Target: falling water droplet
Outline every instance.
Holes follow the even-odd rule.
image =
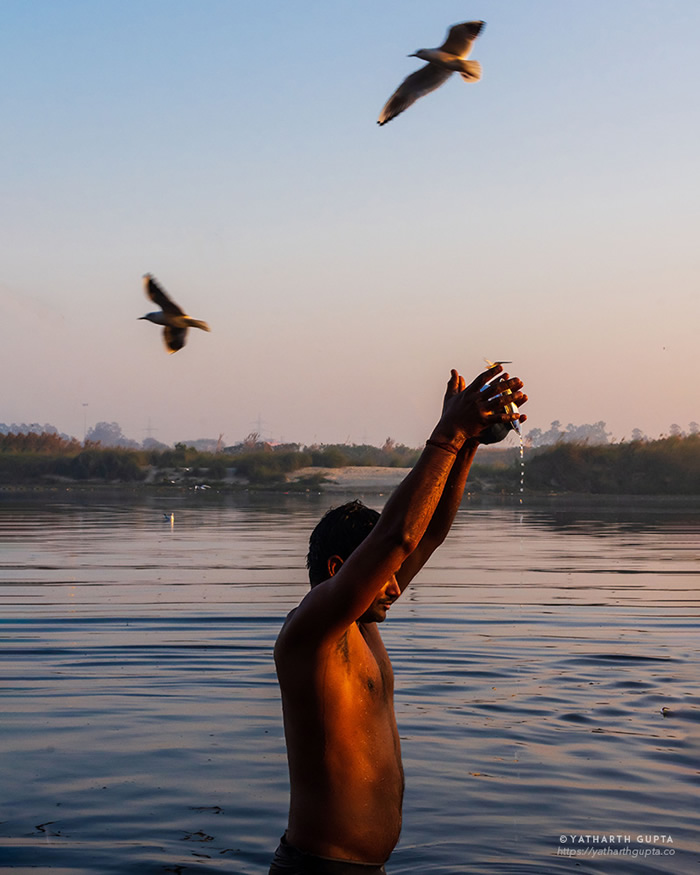
[[[520,465],[520,494],[519,503],[521,506],[523,502],[524,484],[524,442],[522,428],[519,431],[519,443]]]

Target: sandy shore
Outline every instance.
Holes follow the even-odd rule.
[[[403,479],[411,469],[407,468],[383,467],[354,467],[329,468],[311,467],[300,469],[287,478],[292,482],[308,477],[321,475],[326,479],[321,488],[325,491],[345,492],[362,491],[370,491],[377,492],[392,491]]]

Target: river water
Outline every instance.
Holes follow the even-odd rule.
[[[0,644],[1,696],[0,871],[64,874],[264,873],[285,824],[288,790],[281,712],[271,650],[283,617],[307,591],[304,562],[308,533],[327,506],[345,499],[318,495],[162,496],[75,494],[68,491],[41,496],[0,495]],[[700,637],[700,508],[637,499],[593,506],[552,503],[492,506],[465,500],[449,539],[397,604],[381,628],[396,672],[396,706],[406,774],[404,829],[387,873],[690,873],[700,869]],[[382,497],[366,496],[367,503],[381,509]]]

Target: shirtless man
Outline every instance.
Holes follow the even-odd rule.
[[[484,430],[494,424],[527,419],[504,405],[511,401],[520,407],[526,400],[520,379],[509,377],[498,364],[478,376],[468,387],[456,370],[452,370],[439,421],[417,463],[388,500],[381,515],[357,502],[329,511],[311,535],[308,561],[311,590],[288,616],[275,644],[275,661],[282,697],[291,791],[288,828],[275,855],[269,875],[380,875],[399,838],[402,817],[403,771],[393,701],[393,671],[376,624],[384,621],[389,608],[447,535],[461,501],[469,470]]]

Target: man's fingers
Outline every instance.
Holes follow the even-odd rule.
[[[446,389],[446,398],[456,394],[460,391],[459,386],[461,378],[459,374],[456,369],[451,369],[451,375],[448,381]]]
[[[523,423],[528,417],[524,414],[509,412],[501,412],[492,412],[487,418],[487,422],[490,424],[494,422],[506,423],[510,423],[518,421]]]
[[[516,377],[511,378],[506,375],[501,384],[500,382],[498,386],[501,386],[503,391],[508,390],[512,392],[520,390],[523,386],[523,381]]]
[[[479,391],[491,380],[497,375],[503,371],[502,365],[498,364],[486,371],[478,375],[467,388],[470,390],[475,390]]]
[[[482,391],[490,398],[496,397],[498,394],[508,392],[515,392],[519,390],[523,387],[523,381],[516,377],[510,377],[508,373],[504,373],[495,380],[493,380],[489,386]]]
[[[484,407],[490,409],[496,410],[510,404],[520,405],[526,403],[528,399],[526,395],[519,391],[517,392],[500,393],[488,399],[484,399]]]

